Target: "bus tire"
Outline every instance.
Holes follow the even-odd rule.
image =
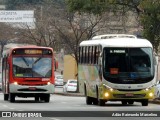
[[[4,94],[4,101],[8,101],[9,97],[9,94]]]
[[[87,96],[86,85],[84,83],[84,95]]]
[[[142,106],[148,106],[148,100],[144,100],[140,103],[142,103]]]
[[[10,101],[11,103],[15,102],[15,94],[11,93],[10,94]]]
[[[92,98],[88,96],[86,96],[86,103],[87,105],[91,105],[92,103]]]
[[[93,103],[94,105],[98,105],[98,101],[97,98],[93,98]]]
[[[96,88],[96,95],[97,99],[96,97],[97,103],[99,106],[104,106],[105,104],[105,100],[99,99],[99,93],[97,85]]]
[[[105,106],[105,101],[101,99],[98,100],[98,105],[101,106]]]
[[[133,105],[134,103],[134,101],[128,101],[128,104]]]
[[[124,100],[120,102],[122,102],[122,105],[127,105],[127,101]]]
[[[39,97],[37,96],[35,96],[35,102],[38,102],[39,101]]]
[[[50,99],[50,94],[47,94],[43,97],[45,97],[44,100],[45,102],[49,103]]]
[[[91,97],[87,96],[87,94],[86,85],[84,83],[84,94],[86,97],[86,103],[87,105],[91,105],[92,103],[93,102]]]

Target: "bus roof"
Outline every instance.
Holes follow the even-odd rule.
[[[105,34],[103,35],[98,35],[93,37],[92,40],[103,39],[116,38],[138,38],[134,35],[126,34]]]
[[[13,50],[21,48],[31,48],[44,49],[52,49],[49,47],[45,47],[33,45],[21,44],[10,44],[12,45],[9,44],[5,46],[3,52],[2,56],[3,54],[3,56],[8,55],[13,51],[11,50]]]
[[[151,47],[152,49],[152,44],[147,40],[146,39],[134,38],[121,38],[115,37],[115,38],[99,39],[95,39],[83,41],[80,43],[80,46],[90,46],[101,45],[103,47]]]

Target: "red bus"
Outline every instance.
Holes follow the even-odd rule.
[[[40,100],[45,102],[49,102],[50,100],[50,94],[53,94],[54,90],[54,56],[53,49],[48,47],[30,46],[25,46],[21,47],[16,47],[9,49],[3,53],[2,64],[2,90],[4,94],[4,100],[10,100],[10,102],[15,102],[15,97],[35,97],[35,101],[39,101]]]

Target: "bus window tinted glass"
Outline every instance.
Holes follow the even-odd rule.
[[[15,77],[51,77],[51,70],[52,72],[51,65],[51,58],[37,57],[14,57],[13,60],[13,73]]]
[[[149,72],[151,69],[151,65],[152,61],[150,56],[151,56],[152,53],[151,53],[150,49],[144,48],[133,48],[135,49],[130,49],[130,56],[131,68],[131,72]]]
[[[153,64],[152,53],[152,49],[150,48],[104,48],[103,55],[103,68],[104,78],[111,82],[116,83],[129,83],[127,84],[136,83],[144,83],[144,82],[152,80],[154,75]]]
[[[121,72],[127,72],[127,62],[128,50],[126,49],[116,48],[118,49],[114,48],[112,49],[111,47],[111,49],[107,49],[106,48],[104,57],[105,61],[105,71],[106,71],[110,72],[110,68],[118,68],[118,71]]]

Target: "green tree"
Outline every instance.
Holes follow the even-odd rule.
[[[140,12],[138,8],[138,6],[140,2],[140,0],[84,0],[86,1],[82,0],[66,0],[66,1],[68,5],[69,10],[72,11],[86,12],[96,14],[101,14],[102,12],[106,12],[108,9],[108,11],[112,11],[114,12],[119,10],[123,10],[127,11],[127,10],[131,9],[137,12]]]
[[[99,14],[108,10],[116,13],[116,12],[121,10],[122,11],[123,11],[125,15],[125,12],[129,11],[129,10],[137,13],[139,19],[138,20],[143,28],[143,35],[146,39],[150,40],[153,45],[155,52],[158,52],[158,49],[160,41],[160,1],[158,0],[89,0],[85,1],[81,0],[67,0],[67,1],[69,8],[70,11],[74,11],[90,13]],[[98,7],[101,6],[101,8]],[[85,3],[86,1],[86,5]]]
[[[143,27],[143,33],[144,37],[150,40],[154,48],[156,53],[158,52],[158,49],[160,41],[160,1],[158,0],[144,0],[146,1],[142,1],[140,5],[141,11],[142,9],[142,14],[140,16],[140,20]]]
[[[107,9],[107,5],[105,4],[104,4],[98,0],[66,0],[68,5],[69,11],[73,11],[86,12],[88,13],[99,14],[103,12]]]

